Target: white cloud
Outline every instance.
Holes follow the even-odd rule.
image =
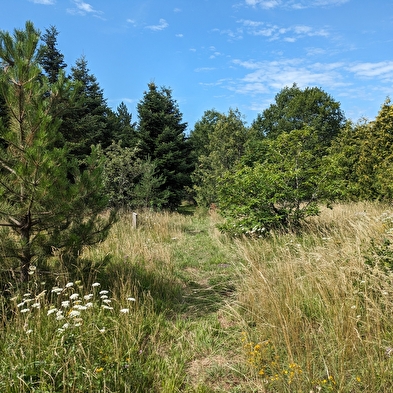
[[[29,0],[32,2],[36,4],[51,5],[55,4],[55,0]]]
[[[301,9],[315,7],[319,7],[338,6],[350,1],[351,0],[284,0],[286,1],[280,0],[245,0],[246,5],[254,7],[259,6],[265,9],[272,9],[278,7],[290,8],[295,9]]]
[[[348,67],[349,71],[354,73],[356,76],[361,77],[372,78],[393,79],[393,61],[382,61],[384,62],[370,63],[372,62],[360,63],[354,64]]]
[[[318,36],[325,37],[329,37],[329,32],[324,29],[314,29],[313,27],[305,25],[296,25],[288,27],[282,27],[275,25],[258,21],[246,20],[240,20],[236,21],[243,26],[242,33],[244,29],[247,34],[255,36],[263,36],[269,38],[270,41],[278,40],[281,39],[288,42],[294,42],[300,38]],[[221,34],[225,34],[225,31],[222,31]]]
[[[95,10],[92,5],[81,0],[74,0],[74,5],[75,3],[76,8],[67,10],[68,13],[76,15],[81,15],[92,14],[96,16],[97,16],[104,13],[101,11]]]
[[[274,8],[280,5],[281,4],[281,0],[246,0],[246,4],[254,7],[258,5],[262,7],[262,8],[269,9]]]
[[[260,62],[235,60],[234,64],[251,71],[242,78],[238,80],[236,84],[228,86],[228,89],[239,93],[251,95],[265,94],[270,91],[277,91],[286,86],[290,86],[295,82],[301,87],[313,85],[321,86],[322,85],[332,88],[342,87],[348,84],[344,79],[340,71],[342,71],[342,63],[324,64],[319,63],[311,64],[307,64],[301,59],[288,59],[290,60],[268,61],[264,61]]]
[[[158,25],[154,25],[146,26],[146,28],[147,28],[154,31],[160,31],[168,27],[169,25],[165,19],[160,19]]]
[[[176,34],[175,36],[179,38],[183,38],[184,35],[180,33],[181,34]]]

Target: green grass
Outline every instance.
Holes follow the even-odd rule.
[[[302,234],[273,234],[264,240],[232,240],[219,233],[215,226],[219,219],[214,211],[211,215],[195,214],[189,209],[181,214],[140,212],[138,229],[133,229],[131,215],[123,215],[103,244],[85,250],[82,256],[85,265],[79,268],[79,277],[70,278],[59,274],[44,282],[40,272],[33,271],[27,288],[11,285],[1,298],[2,322],[0,333],[0,392],[174,392],[197,393],[226,392],[234,393],[263,392],[390,392],[393,388],[393,299],[390,243],[391,215],[386,206],[375,204],[351,204],[326,211],[306,225]]]

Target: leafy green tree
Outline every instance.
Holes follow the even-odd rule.
[[[169,193],[167,203],[162,207],[176,208],[185,196],[185,187],[190,185],[190,175],[192,168],[191,153],[191,147],[185,135],[187,124],[182,121],[182,115],[175,100],[173,99],[171,90],[165,87],[159,88],[153,83],[149,83],[148,87],[149,89],[144,95],[143,99],[138,103],[137,107],[139,122],[137,134],[139,141],[138,145],[139,151],[139,156],[144,160],[150,159],[156,166],[157,174],[166,180],[161,186],[159,190],[163,196]]]
[[[192,150],[195,161],[197,161],[200,156],[209,154],[209,150],[210,136],[212,134],[217,123],[222,116],[222,114],[217,111],[213,109],[205,111],[201,119],[195,123],[194,128],[191,132],[189,138],[192,148]]]
[[[114,217],[107,219],[100,218],[100,214],[107,205],[107,199],[102,190],[102,165],[95,150],[86,163],[86,171],[80,172],[75,160],[70,160],[66,147],[58,147],[60,119],[52,116],[52,107],[66,95],[67,101],[72,101],[72,96],[75,91],[73,85],[65,78],[64,73],[60,72],[57,81],[50,86],[39,65],[41,50],[39,43],[40,35],[31,22],[26,22],[25,30],[15,29],[13,36],[6,32],[0,32],[0,95],[4,101],[8,121],[0,123],[0,229],[1,257],[3,263],[10,263],[13,269],[16,261],[20,268],[22,281],[27,281],[31,265],[44,266],[49,256],[53,255],[53,249],[58,250],[64,263],[69,267],[75,262],[82,247],[104,239]],[[73,182],[67,179],[70,172],[73,176]]]
[[[122,209],[141,208],[145,208],[153,206],[161,206],[167,202],[165,198],[161,201],[160,196],[159,188],[165,181],[164,177],[156,175],[156,165],[149,159],[143,160],[137,156],[138,151],[137,148],[124,147],[118,142],[111,145],[105,152],[105,162],[104,181],[105,189],[111,205]]]
[[[276,228],[297,228],[306,217],[318,214],[318,202],[323,196],[323,179],[325,174],[320,171],[318,144],[318,133],[310,127],[302,130],[294,130],[288,133],[283,133],[275,139],[268,139],[264,141],[266,153],[265,162],[256,162],[251,167],[241,163],[232,171],[226,171],[219,183],[218,190],[220,211],[228,221],[221,227],[225,230],[238,235],[242,234],[259,235]]]
[[[295,84],[291,87],[285,87],[275,96],[275,103],[258,115],[252,126],[258,132],[261,137],[265,136],[273,139],[285,132],[290,132],[293,130],[300,130],[310,126],[318,132],[318,144],[326,147],[330,145],[331,140],[337,135],[344,124],[345,120],[344,114],[340,108],[340,103],[335,101],[332,97],[319,88],[315,87],[309,88],[302,90]]]
[[[212,128],[208,134],[208,144],[204,146],[205,154],[199,155],[196,169],[192,176],[197,204],[205,207],[218,202],[217,193],[217,186],[218,182],[226,171],[231,170],[235,165],[243,156],[245,152],[245,148],[249,135],[248,130],[242,118],[241,113],[237,110],[230,109],[228,114],[220,114],[215,113],[211,124]]]
[[[64,56],[57,48],[57,37],[59,33],[55,26],[50,26],[46,31],[44,35],[41,37],[45,45],[43,50],[43,54],[41,60],[40,58],[40,63],[46,74],[48,78],[49,83],[52,84],[56,82],[58,78],[60,71],[66,68],[68,66],[64,61]]]

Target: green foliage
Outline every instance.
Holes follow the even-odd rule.
[[[185,187],[190,185],[190,173],[192,169],[191,147],[185,136],[185,132],[187,124],[182,121],[182,116],[176,103],[173,99],[171,90],[167,88],[163,87],[159,89],[154,83],[150,83],[148,91],[144,93],[143,99],[139,102],[137,106],[139,121],[137,134],[138,140],[139,157],[145,160],[149,158],[155,163],[157,173],[164,181],[159,188],[161,195],[159,198],[161,201],[168,200],[163,206],[173,209],[179,206],[185,195]]]
[[[197,166],[192,176],[196,198],[198,205],[205,207],[218,202],[217,189],[218,182],[222,177],[224,173],[234,167],[237,162],[243,157],[245,150],[245,146],[249,136],[248,130],[239,111],[230,109],[227,115],[214,113],[208,114],[209,116],[213,115],[213,119],[208,121],[209,127],[202,127],[208,131],[207,138],[208,144],[204,146],[205,153],[198,157]],[[205,123],[207,121],[203,118],[201,122]]]
[[[253,123],[253,127],[262,136],[274,139],[282,133],[289,132],[293,130],[300,130],[306,127],[312,127],[318,132],[318,144],[325,147],[330,145],[330,142],[339,132],[344,123],[345,118],[343,113],[340,108],[340,104],[329,95],[319,88],[315,87],[302,90],[295,84],[291,87],[285,87],[275,96],[275,103],[270,105],[270,107],[262,112]]]
[[[64,56],[57,48],[57,37],[59,33],[55,26],[50,26],[42,37],[45,45],[43,50],[43,54],[40,60],[40,64],[46,73],[49,83],[51,84],[56,82],[58,78],[60,71],[68,66],[64,63]]]
[[[39,65],[41,49],[38,47],[39,35],[31,22],[27,22],[24,30],[15,30],[14,38],[7,32],[0,33],[0,57],[4,65],[0,72],[0,95],[4,98],[8,121],[0,123],[0,137],[2,142],[0,147],[0,225],[2,229],[1,247],[2,257],[13,262],[18,261],[21,269],[21,279],[27,282],[29,268],[32,263],[42,267],[55,249],[59,250],[67,267],[75,261],[83,246],[97,242],[105,238],[108,229],[114,217],[107,219],[100,218],[100,213],[106,208],[107,200],[103,193],[101,176],[103,165],[95,149],[85,164],[85,170],[81,173],[75,160],[70,159],[67,147],[59,147],[59,133],[60,119],[52,117],[53,108],[64,96],[67,101],[71,101],[74,90],[72,84],[60,73],[57,81],[50,86]]]
[[[66,145],[69,149],[73,157],[77,158],[81,166],[86,158],[90,153],[92,145],[100,145],[104,148],[108,147],[112,141],[111,116],[112,112],[108,107],[103,96],[103,92],[99,85],[95,76],[90,73],[85,57],[81,57],[71,69],[71,74],[70,78],[73,83],[75,94],[75,98],[72,103],[68,102],[65,103],[66,107],[62,112],[61,116],[62,120],[60,131],[64,138]]]
[[[355,124],[349,122],[333,142],[326,160],[326,164],[330,170],[330,182],[334,184],[338,195],[341,199],[360,200],[392,199],[393,195],[392,188],[393,181],[392,158],[393,134],[392,126],[393,122],[393,107],[388,99],[383,105],[375,121],[371,122],[364,120]]]
[[[320,169],[315,140],[319,137],[313,129],[304,129],[281,134],[274,140],[267,139],[264,141],[266,153],[265,161],[261,163],[256,163],[251,167],[240,164],[234,172],[228,170],[219,183],[219,197],[220,211],[227,221],[221,228],[235,235],[245,234],[252,235],[260,235],[275,228],[297,228],[305,218],[309,216],[317,215],[319,211],[317,204],[320,197],[322,176]]]
[[[157,165],[149,159],[143,160],[137,156],[138,152],[138,148],[123,147],[118,144],[113,143],[105,152],[104,186],[111,205],[120,208],[127,209],[136,208],[159,207],[165,204],[167,201],[168,194],[160,193],[159,189],[165,181],[163,177],[156,174],[157,169]]]

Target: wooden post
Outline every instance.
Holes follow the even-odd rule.
[[[134,212],[132,215],[132,226],[135,230],[137,227],[137,218],[138,214]]]

